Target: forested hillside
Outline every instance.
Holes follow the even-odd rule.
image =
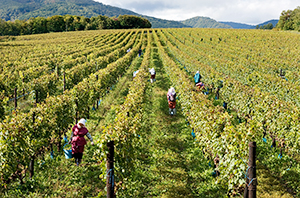
[[[208,17],[198,17],[200,16],[196,17],[182,21],[183,24],[190,26],[194,28],[232,28],[231,26],[217,22],[217,21]]]
[[[29,19],[33,17],[49,17],[57,15],[70,15],[83,16],[88,18],[95,17],[99,15],[104,15],[110,17],[117,17],[120,15],[130,15],[141,16],[147,19],[151,22],[153,28],[172,28],[189,27],[179,22],[160,19],[154,17],[144,16],[140,14],[133,12],[129,10],[123,9],[116,7],[107,5],[91,0],[0,0],[0,18],[1,18],[7,21],[9,20],[13,21],[17,19],[22,20]]]
[[[130,15],[121,15],[117,17],[109,17],[101,15],[95,17],[87,18],[83,16],[79,16],[65,15],[63,16],[57,15],[50,17],[46,18],[42,17],[31,18],[28,20],[17,20],[13,22],[6,22],[0,19],[0,36],[16,36],[21,35],[36,34],[54,32],[91,30],[116,29],[151,28],[151,24],[148,20],[138,16]]]

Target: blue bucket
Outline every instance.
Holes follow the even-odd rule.
[[[63,149],[65,156],[66,159],[71,159],[73,157],[72,154],[72,149],[66,150],[68,149],[64,149],[65,147],[68,143],[66,143],[63,147]]]

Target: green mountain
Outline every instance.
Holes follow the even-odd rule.
[[[230,26],[234,28],[235,29],[256,29],[256,25],[250,25],[241,23],[231,22],[223,22],[219,21],[219,23],[222,23]],[[258,24],[259,27],[262,26],[266,25],[270,23],[272,23],[274,27],[275,27],[278,22],[278,20],[276,19],[272,19],[274,20],[271,20]]]
[[[195,28],[232,28],[231,26],[217,22],[217,21],[208,17],[202,17],[196,16],[198,17],[193,17],[193,18],[182,21],[181,22],[186,25]]]
[[[278,19],[274,19],[272,20],[271,20],[258,24],[258,26],[262,26],[266,25],[270,23],[273,23],[271,24],[275,27],[277,24],[279,20]]]
[[[89,17],[103,15],[110,17],[122,15],[132,15],[141,16],[147,19],[151,22],[153,28],[173,28],[190,27],[177,21],[164,20],[152,17],[141,15],[132,11],[112,6],[107,5],[91,0],[0,0],[0,18],[7,20],[13,21],[17,19],[21,20],[28,19],[32,17],[47,17],[57,15],[68,15],[66,14]]]
[[[255,29],[256,26],[254,25],[250,25],[242,23],[230,22],[225,22],[219,21],[219,23],[225,24],[230,26],[234,28],[235,29]]]

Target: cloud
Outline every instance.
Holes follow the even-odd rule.
[[[155,1],[144,1],[146,2],[140,1],[131,1],[127,3],[123,6],[126,6],[127,10],[129,8],[131,8],[132,11],[139,12],[150,12],[150,13],[155,11],[159,11],[170,10],[178,8],[178,6],[174,5],[175,4],[171,5],[166,2],[162,1],[159,2]]]
[[[182,20],[198,16],[204,16],[212,18],[218,21],[229,21],[246,23],[251,24],[257,24],[272,19],[279,19],[280,15],[283,10],[291,9],[292,10],[299,6],[299,0],[208,0],[155,0],[151,1],[135,0],[117,0],[113,1],[103,0],[96,0],[106,4],[131,10],[140,14],[171,20]]]

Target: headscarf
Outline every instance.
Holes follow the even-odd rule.
[[[85,127],[86,120],[82,118],[83,119],[80,119],[77,125],[80,129],[82,127],[78,124],[83,124]]]
[[[175,95],[176,93],[174,87],[171,87],[168,92],[169,95]]]
[[[135,77],[139,71],[138,69],[137,71],[134,71],[133,73],[134,78]]]
[[[156,73],[155,72],[155,69],[153,68],[152,68],[148,71],[152,74]]]

